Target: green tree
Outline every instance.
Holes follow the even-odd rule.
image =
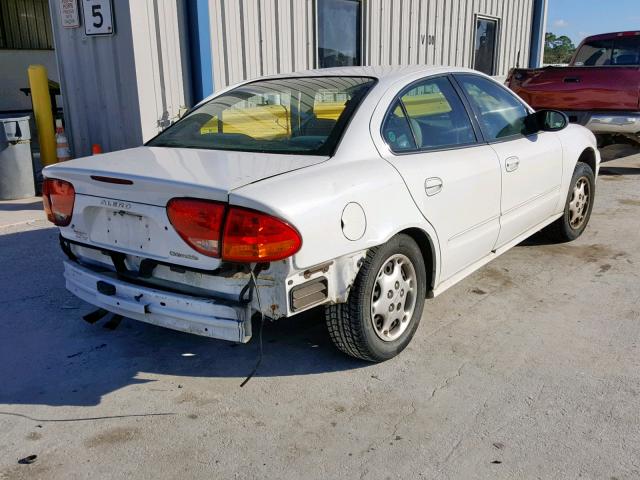
[[[566,36],[557,36],[551,32],[547,32],[545,36],[544,59],[544,64],[560,64],[569,62],[576,48],[570,38]]]

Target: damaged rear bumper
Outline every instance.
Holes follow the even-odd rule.
[[[114,274],[109,272],[101,273],[91,270],[71,261],[64,261],[64,270],[67,289],[76,296],[91,304],[122,316],[167,328],[203,336],[237,342],[246,343],[251,339],[251,318],[252,312],[250,303],[231,302],[226,300],[212,299],[164,291],[134,284],[120,279]],[[108,289],[98,287],[100,281],[102,286],[109,285]]]

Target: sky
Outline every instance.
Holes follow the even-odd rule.
[[[576,46],[585,37],[593,34],[633,30],[640,31],[640,0],[548,0],[547,32],[552,32],[557,35],[565,35],[572,39]]]

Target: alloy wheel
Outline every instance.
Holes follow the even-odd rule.
[[[394,254],[385,261],[377,274],[371,300],[371,318],[374,329],[379,338],[385,341],[393,341],[399,338],[407,328],[412,318],[416,303],[417,280],[414,266],[407,256],[400,254]]]
[[[569,223],[572,229],[577,230],[581,227],[585,220],[587,215],[591,198],[590,185],[586,175],[579,178],[574,186],[571,199],[569,203]]]

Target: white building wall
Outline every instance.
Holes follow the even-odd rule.
[[[245,79],[283,72],[313,68],[315,61],[314,39],[315,31],[315,0],[209,0],[211,31],[211,44],[214,85],[216,90]]]
[[[477,15],[495,18],[499,21],[499,39],[496,75],[506,75],[509,69],[516,66],[519,51],[519,65],[524,67],[528,63],[533,5],[533,0],[362,0],[366,6],[363,24],[365,28],[363,43],[365,60],[371,65],[394,65],[417,64],[471,67],[473,63],[475,20]],[[429,36],[433,36],[435,42],[429,43]]]
[[[89,154],[92,143],[100,143],[105,152],[139,145],[159,132],[180,114],[182,109],[191,104],[185,10],[186,0],[112,0],[115,34],[101,37],[87,37],[83,28],[65,29],[61,27],[57,2],[50,3],[56,50],[68,133],[76,156]],[[533,0],[362,0],[362,61],[364,65],[412,64],[473,66],[475,16],[483,15],[499,19],[498,75],[505,75],[510,67],[528,65]],[[244,79],[277,73],[316,68],[316,6],[321,0],[209,0],[213,77],[216,90]]]
[[[469,67],[473,65],[475,18],[479,15],[495,18],[499,21],[499,38],[496,75],[503,76],[517,64],[525,67],[528,63],[533,5],[533,0],[362,0],[362,59],[364,65],[398,65],[415,64],[460,66]],[[316,64],[315,39],[316,3],[323,0],[209,0],[211,28],[212,64],[215,90],[245,79],[271,74],[314,68]]]
[[[176,0],[137,0],[129,5],[131,19],[136,19],[132,31],[132,40],[141,123],[142,139],[146,141],[156,135],[164,128],[179,117],[180,112],[187,107],[189,97],[188,56],[186,34],[186,26],[182,1]]]

